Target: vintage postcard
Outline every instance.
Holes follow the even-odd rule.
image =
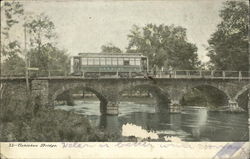
[[[21,158],[30,159],[48,158],[53,159],[70,158],[74,159],[91,158],[165,158],[177,159],[190,158],[202,158],[206,159],[227,158],[248,159],[250,155],[250,117],[250,65],[249,42],[249,2],[245,0],[145,0],[98,0],[94,1],[82,0],[3,0],[1,4],[1,47],[0,88],[0,158],[13,159]]]

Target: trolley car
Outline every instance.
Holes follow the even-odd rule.
[[[121,53],[117,54],[111,53],[80,53],[76,56],[71,57],[71,74],[74,75],[88,77],[95,77],[106,76],[110,77],[115,75],[121,77],[132,77],[144,75],[148,70],[148,61],[147,57],[142,55],[143,54],[135,53]]]

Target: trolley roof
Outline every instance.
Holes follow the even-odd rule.
[[[147,57],[145,56],[144,56],[140,53],[80,53],[79,52],[78,57],[92,57],[90,58],[95,57],[141,57],[139,58],[143,57]]]

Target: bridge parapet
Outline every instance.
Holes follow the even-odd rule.
[[[153,77],[158,78],[192,78],[221,79],[235,79],[239,80],[246,79],[250,79],[250,71],[240,71],[220,70],[164,70],[164,69],[160,71],[151,71],[147,72],[147,74]],[[48,78],[71,78],[75,76],[72,76],[68,73],[63,70],[47,70],[49,71],[44,71],[34,72],[30,71],[29,76],[29,78],[39,78],[43,77]],[[25,78],[25,74],[17,74],[19,75],[13,74],[1,74],[0,80],[1,79],[12,79]],[[99,78],[108,78],[105,76],[99,76],[101,77],[96,77]],[[112,78],[121,78],[123,77],[116,76]],[[78,76],[81,78],[86,78],[88,77]]]

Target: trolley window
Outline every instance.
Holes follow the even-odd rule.
[[[94,59],[93,62],[94,60],[94,65],[99,65],[99,58],[94,58]]]
[[[140,58],[136,58],[135,61],[135,65],[140,66],[141,65],[141,61]]]
[[[87,58],[82,58],[82,65],[87,65]]]
[[[112,65],[117,65],[117,58],[112,58]]]
[[[100,58],[100,65],[105,65],[105,58]]]
[[[134,58],[130,58],[129,62],[131,66],[132,65],[135,65],[135,59]]]
[[[124,58],[124,65],[127,65],[125,66],[130,65],[129,60],[129,58]]]
[[[92,58],[88,58],[88,65],[93,65],[94,63],[94,59]]]
[[[123,58],[118,58],[118,65],[123,65]]]
[[[111,65],[111,58],[106,58],[106,65]]]

